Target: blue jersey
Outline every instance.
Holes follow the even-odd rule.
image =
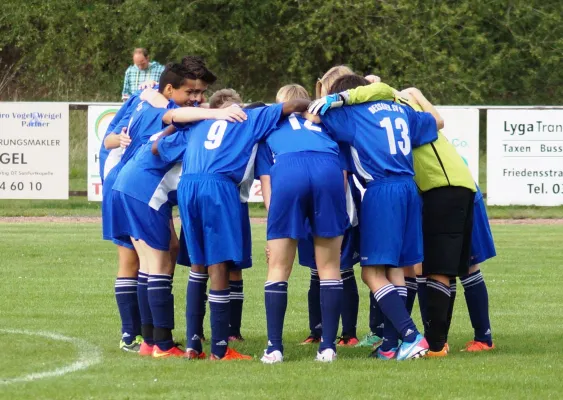
[[[119,191],[148,205],[152,208],[158,211],[162,208],[169,208],[177,204],[176,193],[180,175],[181,163],[168,163],[160,157],[152,154],[151,150],[153,141],[149,142],[141,146],[135,155],[123,168],[113,186],[113,190]],[[181,142],[184,135],[179,136]]]
[[[162,118],[169,109],[178,107],[173,101],[169,101],[167,108],[157,108],[142,100],[134,110],[129,121],[127,130],[131,140],[130,144],[125,148],[121,159],[121,163],[125,164],[132,159],[140,147],[144,144],[155,134],[161,131],[165,126],[162,121]]]
[[[378,101],[351,106],[347,106],[333,110],[321,117],[323,122],[336,141],[348,143],[351,147],[351,151],[356,173],[368,182],[378,179],[399,175],[407,175],[414,176],[412,149],[437,140],[437,128],[435,119],[430,113],[416,112],[409,107],[404,106],[388,101]]]
[[[139,92],[128,98],[128,99],[120,108],[110,123],[103,138],[100,150],[99,151],[99,164],[100,176],[103,181],[111,169],[120,161],[123,151],[120,147],[109,150],[105,148],[104,141],[107,136],[112,133],[120,134],[123,127],[127,127],[129,122],[130,116],[141,100],[139,96],[140,92]]]
[[[275,157],[282,154],[309,151],[338,154],[338,146],[334,140],[330,137],[322,125],[312,123],[301,116],[293,113],[287,120],[280,124],[279,128],[271,133],[267,139],[267,143]]]
[[[202,121],[192,126],[189,133],[183,156],[182,175],[193,174],[218,174],[227,176],[238,185],[254,176],[253,166],[258,144],[262,140],[275,128],[282,115],[282,104],[269,106],[245,111],[248,117],[246,121],[233,123],[222,120],[210,120]],[[165,143],[173,140],[172,136],[162,139],[159,143],[159,153],[167,162],[180,161],[179,154],[175,152],[169,154],[168,149],[172,147]]]

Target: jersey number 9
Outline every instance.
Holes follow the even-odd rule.
[[[227,126],[227,121],[223,120],[218,120],[212,124],[209,130],[207,135],[207,139],[204,143],[204,147],[209,150],[217,149],[221,145]]]
[[[403,140],[395,141],[395,135],[391,120],[388,116],[380,122],[380,126],[386,129],[389,145],[390,150],[390,154],[394,155],[397,154],[397,148],[396,144],[398,144],[400,150],[406,157],[411,151],[411,143],[409,135],[409,131],[407,122],[402,118],[397,118],[394,120],[395,124],[395,128],[401,132],[401,136]]]

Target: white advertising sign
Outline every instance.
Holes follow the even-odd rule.
[[[68,199],[69,189],[69,107],[67,103],[31,103],[1,102],[0,107],[0,199]]]
[[[100,167],[99,156],[99,152],[104,136],[109,125],[119,108],[119,106],[88,106],[88,166],[87,171],[88,201],[102,201],[102,186],[99,168]]]
[[[478,181],[479,171],[479,109],[449,107],[445,108],[437,107],[438,111],[444,119],[445,123],[445,127],[442,132],[454,146],[467,164],[475,180]],[[259,181],[254,181],[251,191],[249,202],[262,202],[261,186]],[[356,180],[356,184],[362,192],[364,191],[360,184]]]
[[[526,205],[549,206],[563,205],[563,110],[489,110],[487,114],[487,204],[492,205]]]

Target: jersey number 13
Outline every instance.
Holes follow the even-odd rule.
[[[394,119],[395,129],[400,131],[403,140],[395,141],[395,132],[390,117],[386,117],[380,122],[380,126],[386,129],[389,145],[390,150],[390,154],[394,155],[397,154],[397,144],[401,151],[406,157],[411,151],[411,143],[409,135],[409,131],[407,122],[402,118],[398,118]]]

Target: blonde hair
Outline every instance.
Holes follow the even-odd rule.
[[[306,89],[300,85],[296,84],[290,84],[286,85],[279,89],[276,96],[276,102],[280,103],[296,99],[303,99],[310,100],[310,97]]]
[[[322,78],[317,81],[316,88],[316,97],[319,98],[328,95],[333,84],[337,79],[344,75],[353,75],[354,73],[350,68],[344,65],[339,65],[331,68],[324,74]]]
[[[240,106],[243,102],[239,94],[233,89],[228,88],[219,90],[212,95],[209,100],[209,108],[222,108],[226,105],[239,104]]]

